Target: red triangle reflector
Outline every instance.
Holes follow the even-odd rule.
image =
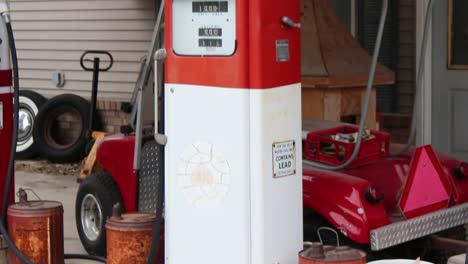
[[[407,219],[412,218],[447,207],[452,191],[449,181],[432,147],[429,145],[416,148],[410,166],[409,172],[399,203],[400,208],[403,214]]]

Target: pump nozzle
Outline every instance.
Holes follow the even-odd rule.
[[[301,28],[301,23],[295,23],[291,18],[287,16],[283,16],[281,20],[283,24],[284,24],[290,27],[297,28]]]
[[[7,0],[0,0],[0,15],[4,16],[5,17],[5,21],[6,23],[10,23],[11,19],[10,18],[10,10],[9,1]]]

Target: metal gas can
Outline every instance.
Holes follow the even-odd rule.
[[[304,250],[299,253],[299,264],[360,264],[366,264],[366,253],[362,251],[351,248],[347,246],[325,246],[321,243],[311,243],[310,247]]]
[[[107,246],[107,264],[126,264],[128,263],[141,264],[147,263],[153,235],[154,225],[156,218],[154,214],[142,213],[131,213],[127,214],[115,214],[107,220],[106,226]],[[163,242],[161,239],[157,251],[156,259],[155,263],[162,263]]]
[[[33,263],[40,264],[64,264],[63,207],[61,203],[54,201],[37,200],[33,201],[28,201],[26,196],[20,189],[20,202],[14,204],[9,207],[7,212],[8,230],[12,240],[19,250],[25,254]],[[14,254],[10,249],[9,252],[9,264],[22,263]]]

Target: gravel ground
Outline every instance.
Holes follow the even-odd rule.
[[[15,171],[21,171],[39,173],[46,174],[61,175],[78,176],[81,168],[81,163],[74,163],[60,164],[52,163],[48,161],[44,160],[20,160],[15,163]]]

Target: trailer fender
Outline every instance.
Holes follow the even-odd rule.
[[[366,244],[370,243],[370,230],[391,223],[381,202],[372,204],[365,197],[367,191],[372,187],[370,182],[357,177],[350,176],[339,172],[326,171],[313,168],[305,167],[303,177],[303,197],[304,207],[308,208],[316,212],[324,218],[337,229],[350,239],[357,243]]]

